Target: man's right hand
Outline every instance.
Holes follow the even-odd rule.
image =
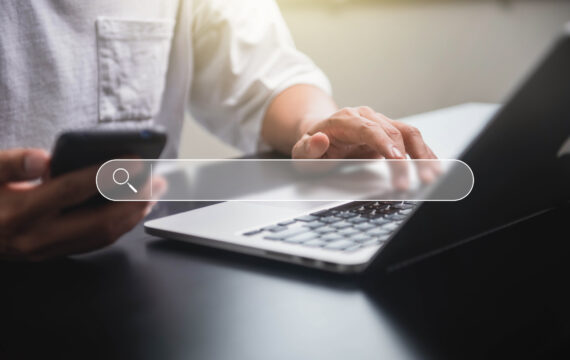
[[[151,204],[147,202],[132,202],[110,203],[94,208],[86,208],[62,213],[65,208],[82,203],[97,193],[95,182],[97,167],[90,167],[38,184],[28,182],[46,175],[49,163],[49,156],[43,150],[33,149],[0,150],[0,259],[32,261],[39,261],[51,258],[87,252],[106,246],[116,241],[120,236],[134,227],[150,210]]]

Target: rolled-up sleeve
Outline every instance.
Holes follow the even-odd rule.
[[[262,122],[268,106],[274,97],[287,88],[299,84],[309,84],[320,88],[330,94],[331,86],[325,74],[305,55],[296,49],[289,31],[274,0],[195,0],[193,11],[193,52],[194,62],[193,77],[190,95],[190,111],[196,120],[221,139],[248,153],[268,148],[260,136]]]

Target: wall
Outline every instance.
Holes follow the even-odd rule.
[[[281,0],[281,7],[285,18],[290,27],[298,48],[309,54],[330,77],[337,102],[342,106],[368,105],[394,118],[470,101],[500,102],[532,67],[552,42],[566,21],[570,21],[570,1],[422,1],[361,2],[342,4],[331,0],[331,5],[313,4],[309,1]],[[182,157],[215,157],[236,156],[239,152],[214,139],[191,120],[185,126],[181,151]]]

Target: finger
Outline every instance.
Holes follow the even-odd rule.
[[[355,110],[345,109],[345,111],[337,116],[328,120],[324,125],[324,131],[328,135],[332,134],[334,139],[345,144],[358,145],[367,145],[376,151],[381,155],[387,158],[397,159],[404,158],[403,153],[397,147],[379,123],[368,119],[359,115]]]
[[[327,135],[321,132],[318,132],[312,135],[305,134],[297,143],[294,147],[292,151],[292,157],[295,159],[317,159],[322,157],[327,151],[330,145],[330,141]]]
[[[407,151],[413,159],[434,159],[436,158],[425,142],[419,130],[416,128],[407,124],[397,121],[392,121],[393,125],[398,128],[403,135]],[[437,175],[437,162],[429,161],[423,161],[419,160],[414,162],[416,165],[419,177],[423,182],[428,183],[433,181]]]
[[[427,148],[429,152],[433,159],[438,159],[438,157],[429,146],[426,145]]]
[[[38,149],[12,149],[0,151],[0,183],[30,180],[36,179],[46,172],[49,162],[49,155],[44,150]]]
[[[387,159],[391,174],[392,185],[397,190],[403,191],[408,189],[409,184],[407,163],[403,150],[403,145],[395,143],[393,139],[387,135],[383,126],[377,122],[373,123],[377,125],[368,127],[372,130],[365,134],[365,143],[371,146],[370,144],[376,144],[377,151]]]
[[[359,113],[364,117],[379,124],[384,130],[384,131],[392,141],[395,146],[393,151],[397,156],[393,158],[405,158],[406,150],[402,135],[398,129],[391,124],[389,119],[381,114],[374,111],[370,108],[365,106],[358,108]]]
[[[346,158],[353,159],[382,159],[385,157],[384,156],[378,153],[378,152],[366,145],[359,145],[361,146],[354,147],[346,154]]]
[[[395,190],[404,191],[408,189],[409,183],[408,160],[402,159],[388,159],[388,165],[390,169],[391,179],[392,185]]]
[[[167,179],[161,176],[154,176],[152,182],[151,198],[154,200],[160,200],[164,194],[168,191],[168,183]]]
[[[52,223],[49,229],[50,236],[41,244],[39,244],[27,258],[32,261],[39,261],[51,258],[84,253],[100,249],[114,243],[124,234],[136,226],[150,210],[152,204],[144,202],[111,203],[101,208],[84,210],[69,214]]]
[[[388,164],[391,171],[391,175],[392,185],[396,190],[403,191],[407,190],[409,186],[408,167],[407,160],[405,156],[407,152],[402,135],[398,129],[391,124],[388,118],[374,111],[368,107],[360,107],[359,112],[368,119],[369,119],[379,124],[392,141],[394,145],[393,151],[399,156],[393,158],[387,157],[389,159]]]
[[[409,125],[398,121],[391,120],[392,125],[398,129],[402,135],[405,143],[406,149],[412,158],[419,159],[431,159],[435,158],[433,152],[429,149],[422,136],[420,131],[415,127]]]
[[[26,213],[31,216],[39,214],[57,211],[80,203],[90,198],[97,193],[95,181],[96,174],[98,169],[96,165],[63,175],[34,188],[23,197],[23,207]]]
[[[431,162],[433,163],[432,169],[437,176],[441,175],[442,173],[442,165],[441,161],[437,160],[439,161],[435,161]],[[434,159],[439,159],[437,156],[429,146],[427,146],[428,150]]]

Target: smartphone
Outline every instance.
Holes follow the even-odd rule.
[[[157,159],[163,151],[168,135],[160,129],[149,128],[140,130],[87,130],[66,132],[61,134],[58,138],[52,152],[52,158],[50,168],[50,178],[56,178],[61,175],[93,165],[100,165],[111,159],[133,157],[144,159]],[[105,199],[98,195],[92,199],[88,200],[88,205],[99,204]]]

